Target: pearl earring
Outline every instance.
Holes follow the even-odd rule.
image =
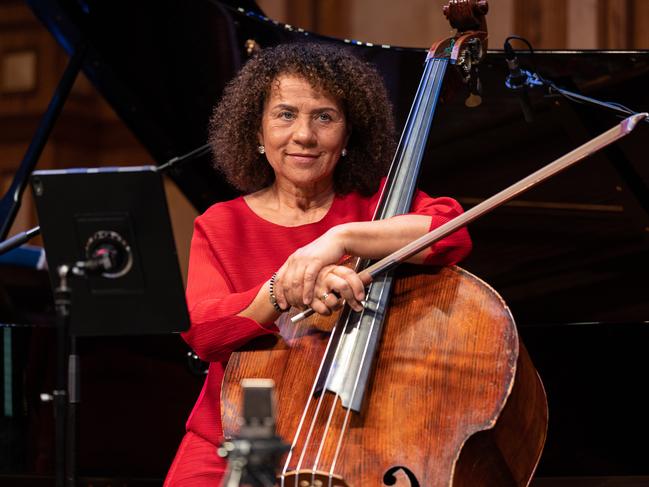
[[[259,145],[257,149],[260,154],[265,154],[265,149],[264,145]]]
[[[343,148],[341,152],[341,156],[344,157],[346,157],[347,153],[347,149],[345,148]]]

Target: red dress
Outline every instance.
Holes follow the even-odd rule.
[[[214,456],[208,459],[211,485],[216,485],[226,465],[224,461],[216,456],[216,447],[223,440],[220,407],[220,392],[225,367],[230,354],[251,339],[276,330],[272,323],[259,323],[251,319],[235,316],[252,302],[260,288],[294,251],[316,239],[332,227],[347,222],[371,220],[380,194],[368,197],[353,193],[343,196],[336,196],[327,214],[319,222],[293,227],[286,227],[268,222],[253,212],[242,197],[214,205],[196,219],[191,247],[187,289],[187,302],[192,326],[182,337],[202,359],[210,363],[208,375],[200,395],[186,425],[189,437],[182,442],[206,443],[200,447],[190,448],[181,446],[167,478],[166,485],[183,485],[181,479],[193,473],[180,474],[190,468],[196,476],[207,480],[195,458],[190,459],[187,450],[196,451],[195,457],[203,455],[203,450],[214,451]],[[462,229],[433,245],[425,263],[437,265],[448,265],[458,262],[468,254],[471,248],[471,242],[467,231]],[[450,197],[432,198],[421,192],[416,192],[411,213],[432,216],[431,229],[442,225],[462,212],[460,205]],[[198,485],[194,479],[187,481],[184,485]]]

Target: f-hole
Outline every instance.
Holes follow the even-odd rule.
[[[400,470],[405,473],[410,483],[411,487],[421,487],[416,477],[412,471],[406,467],[402,466],[394,466],[387,470],[384,475],[383,480],[384,485],[390,486],[395,485],[397,481],[397,477],[394,475]]]

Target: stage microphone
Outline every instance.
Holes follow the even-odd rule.
[[[527,91],[530,74],[520,68],[519,62],[515,52],[508,40],[504,44],[505,57],[509,72],[506,78],[505,84],[507,88],[516,92],[519,98],[519,103],[525,120],[528,124],[533,122],[533,112]]]

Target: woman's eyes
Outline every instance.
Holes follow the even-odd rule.
[[[314,120],[321,122],[329,122],[335,119],[332,114],[325,112],[321,112],[314,115]],[[277,117],[282,120],[293,120],[297,118],[296,113],[289,111],[282,111],[278,113]]]

